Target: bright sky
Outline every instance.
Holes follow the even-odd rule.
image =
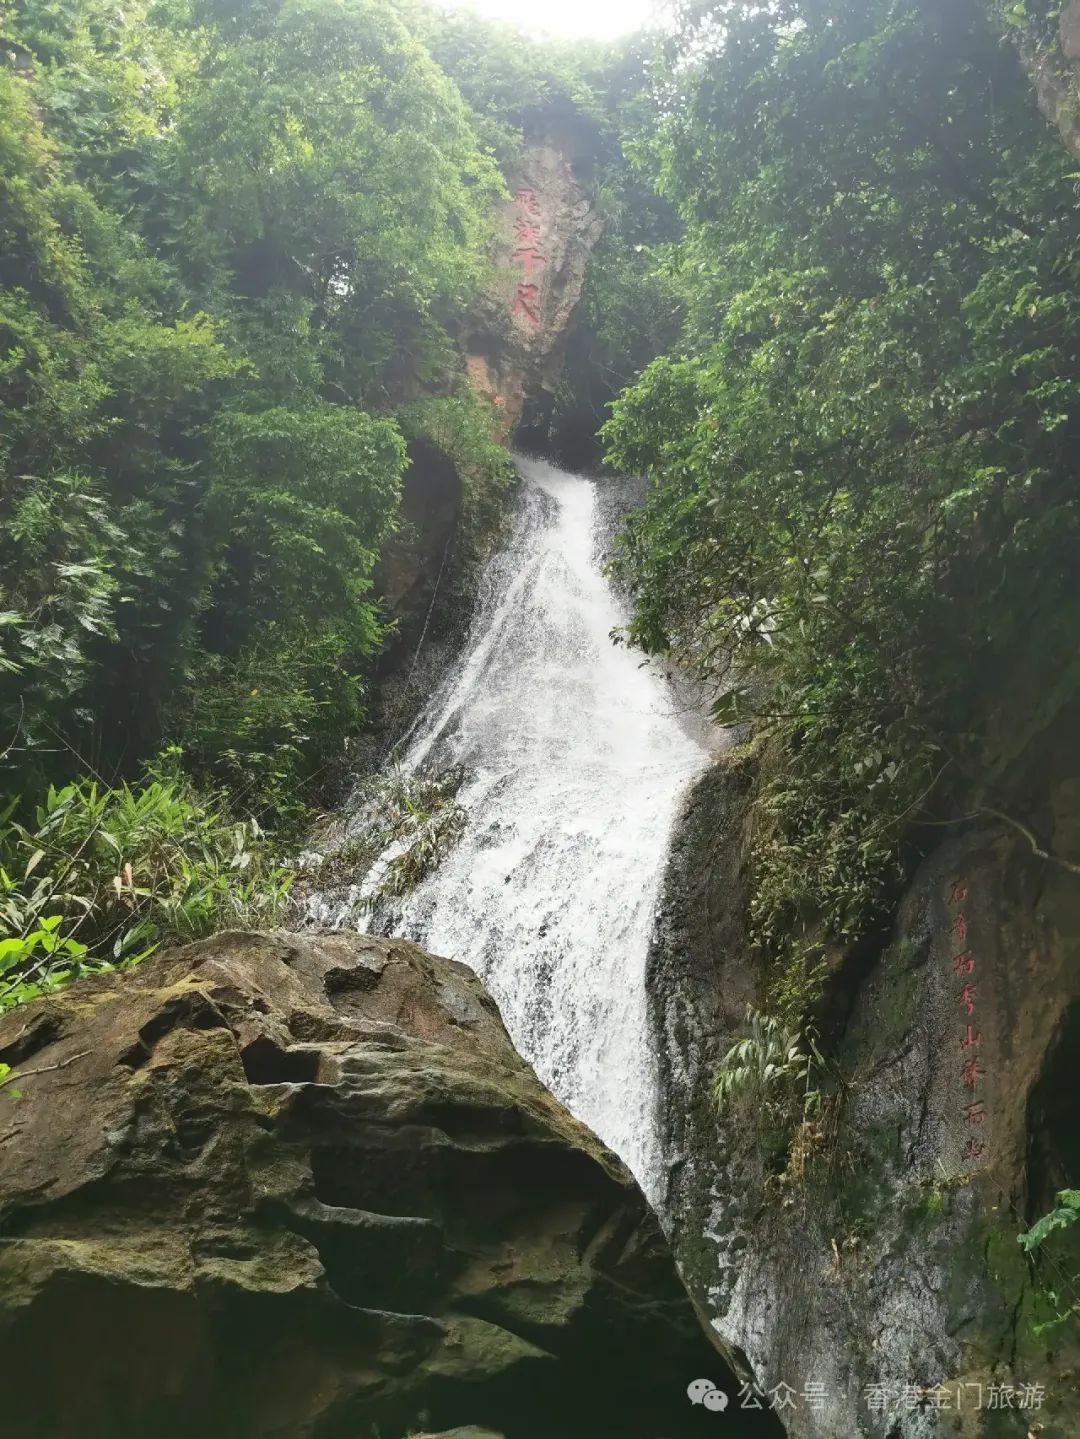
[[[563,37],[590,37],[606,39],[643,28],[654,11],[654,0],[454,0],[452,7],[449,0],[442,0],[450,8],[472,8],[486,16],[513,23],[531,33],[541,30]]]

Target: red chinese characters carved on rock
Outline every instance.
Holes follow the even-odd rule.
[[[967,946],[969,926],[966,914],[961,908],[969,898],[969,885],[961,879],[954,879],[950,885],[948,902],[953,911],[950,933],[960,951],[952,956],[953,973],[965,980],[957,995],[957,1002],[968,1021],[974,1019],[977,999],[977,986],[969,977],[975,973],[976,963],[973,949]],[[960,1082],[970,1097],[963,1105],[963,1119],[967,1126],[984,1126],[988,1118],[984,1100],[973,1097],[986,1075],[977,1055],[969,1054],[962,1061],[959,1072]],[[982,1047],[982,1033],[974,1023],[965,1022],[960,1040],[960,1051],[971,1051]],[[982,1140],[970,1136],[962,1147],[962,1162],[969,1163],[981,1160],[987,1149]]]
[[[541,247],[540,206],[535,190],[522,188],[515,191],[514,200],[521,213],[514,222],[514,235],[515,247],[512,253],[512,261],[525,271],[526,279],[517,284],[511,315],[521,317],[531,325],[538,326],[540,322],[539,307],[540,287],[530,278],[535,272],[548,264],[548,258]]]
[[[965,1059],[961,1067],[961,1083],[968,1089],[974,1091],[984,1074],[981,1063],[976,1057]]]
[[[518,285],[512,313],[516,315],[521,314],[531,323],[535,325],[539,324],[538,302],[539,286],[534,283],[523,282]]]
[[[530,273],[539,266],[548,264],[547,257],[536,247],[519,248],[513,252],[513,260],[519,263],[525,269],[526,273]]]
[[[514,223],[514,240],[521,245],[535,245],[539,243],[541,238],[541,232],[539,224],[534,221],[518,218]]]
[[[975,962],[972,950],[968,949],[953,957],[953,962],[954,972],[958,975],[970,974],[974,972],[975,966]]]

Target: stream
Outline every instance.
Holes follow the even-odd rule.
[[[655,1120],[657,1076],[647,1022],[646,966],[660,884],[681,796],[708,760],[706,750],[680,716],[675,691],[637,652],[612,642],[611,631],[626,621],[625,608],[602,573],[603,523],[597,483],[559,470],[543,460],[517,457],[523,482],[512,539],[485,567],[476,615],[458,662],[415,723],[401,763],[406,772],[458,769],[465,775],[458,797],[467,815],[464,831],[448,857],[409,896],[354,924],[410,938],[433,952],[463,961],[482,976],[517,1047],[554,1094],[628,1164],[651,1199],[660,1195],[662,1163]],[[342,922],[324,899],[319,919]]]

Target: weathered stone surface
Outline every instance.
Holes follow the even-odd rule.
[[[747,947],[744,913],[749,847],[748,807],[757,781],[754,751],[741,750],[719,760],[692,794],[673,854],[650,982],[663,1066],[663,1119],[671,1161],[667,1223],[685,1279],[721,1334],[746,1352],[762,1385],[823,1383],[828,1399],[818,1412],[803,1401],[783,1414],[789,1434],[814,1439],[863,1434],[901,1439],[945,1433],[1068,1436],[1080,1432],[1075,1327],[1037,1332],[1052,1311],[1016,1236],[1051,1206],[1054,1191],[1080,1182],[1075,1097],[1080,1071],[1080,878],[1066,867],[1039,858],[1015,827],[992,819],[949,837],[922,863],[901,906],[891,940],[856,956],[834,996],[833,1053],[846,1085],[803,1183],[775,1184],[752,1117],[718,1117],[709,1089],[749,1003],[761,1003],[761,977]],[[1080,786],[1075,778],[1056,781],[1037,821],[1053,855],[1080,855]],[[949,1408],[908,1407],[904,1385],[947,1387]],[[1042,1407],[1016,1407],[1026,1383],[1045,1385]],[[990,1407],[994,1383],[1016,1386],[1011,1408]],[[1047,759],[1047,774],[1071,772],[1061,753]],[[868,1406],[872,1385],[885,1385],[883,1410]],[[965,1084],[963,1062],[974,1056],[981,1067]],[[1057,1270],[1043,1270],[1042,1279],[1061,1289]]]
[[[589,258],[604,222],[574,168],[570,145],[554,135],[534,139],[526,147],[519,173],[510,185],[511,197],[499,214],[498,284],[482,305],[466,344],[470,377],[476,388],[490,397],[504,417],[504,433],[511,434],[528,407],[541,414],[550,406],[562,364],[564,341],[571,314],[580,297]]]
[[[1060,42],[1065,59],[1072,63],[1080,62],[1080,0],[1070,0],[1061,9],[1059,23]]]
[[[555,1103],[512,1049],[494,1006],[470,971],[404,943],[340,934],[301,936],[230,933],[155,958],[131,975],[95,979],[6,1016],[0,1024],[0,1059],[19,1070],[19,1100],[0,1090],[0,1341],[5,1439],[189,1439],[193,1434],[235,1439],[383,1439],[464,1425],[458,1436],[679,1435],[709,1428],[684,1393],[699,1372],[730,1384],[732,1376],[696,1320],[653,1216],[621,1164]]]
[[[1060,9],[1057,36],[1050,42],[1041,31],[1040,21],[1032,16],[1014,16],[1006,32],[1018,49],[1022,63],[1032,83],[1039,108],[1046,119],[1059,131],[1062,141],[1071,154],[1080,158],[1080,0],[1068,0]]]

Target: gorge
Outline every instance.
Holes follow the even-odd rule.
[[[1079,1434],[1080,714],[1080,222],[1076,168],[1078,7],[1041,0],[788,0],[678,5],[655,30],[606,43],[547,38],[419,0],[62,0],[0,8],[0,1345],[5,1431],[19,1439],[181,1439],[661,1439],[721,1432],[812,1439],[1069,1439]]]

